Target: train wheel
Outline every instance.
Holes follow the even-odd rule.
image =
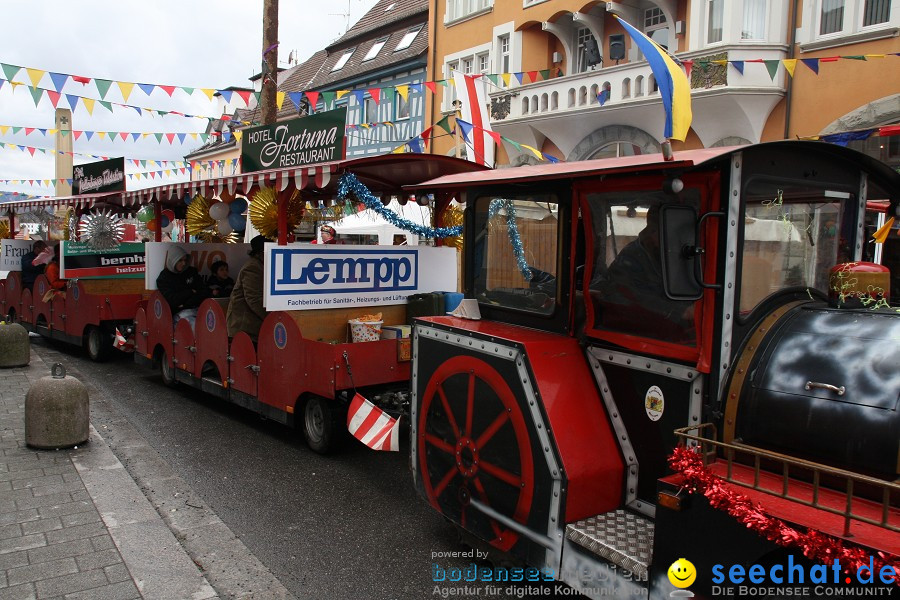
[[[108,338],[99,327],[93,326],[89,326],[85,334],[84,346],[89,357],[92,361],[99,362],[103,361],[107,358],[112,347],[112,340]]]
[[[435,509],[496,548],[507,551],[517,543],[518,535],[471,504],[473,500],[524,525],[531,511],[535,480],[532,450],[526,420],[510,387],[500,374],[486,362],[471,356],[457,356],[444,362],[434,373],[426,386],[418,419],[418,453],[419,467],[427,498]]]
[[[304,410],[304,435],[310,448],[319,454],[327,454],[337,449],[343,440],[346,423],[346,412],[342,410],[337,401],[314,396],[306,402]]]
[[[177,382],[175,378],[175,368],[170,357],[169,357],[165,350],[160,350],[159,362],[160,366],[160,373],[164,384],[169,387],[177,387]]]

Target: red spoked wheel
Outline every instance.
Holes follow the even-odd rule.
[[[531,445],[525,418],[509,385],[493,367],[480,359],[468,356],[457,356],[446,361],[436,369],[425,390],[418,419],[418,441],[419,467],[427,498],[436,509],[501,550],[509,551],[518,540],[518,535],[470,505],[472,498],[519,523],[526,524],[532,505],[535,479]]]

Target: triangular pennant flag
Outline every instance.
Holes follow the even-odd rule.
[[[550,78],[550,71],[549,69],[546,69],[539,71],[540,75],[543,80],[546,80]]]
[[[107,134],[106,132],[100,131],[96,133],[100,139],[103,140]]]
[[[340,99],[349,94],[349,90],[337,90],[336,95],[336,99]]]
[[[207,88],[200,88],[202,93],[206,95],[210,101],[212,101],[215,93],[216,93],[216,90]]]
[[[26,68],[26,71],[31,82],[33,87],[37,87],[39,84],[45,73],[45,71],[31,68]]]
[[[496,144],[500,145],[502,136],[497,132],[490,130],[484,130],[484,133],[488,135],[493,139]]]
[[[868,59],[882,59],[886,57],[886,55],[884,54],[867,54],[864,56]]]
[[[73,131],[74,135],[74,139],[76,140],[80,138],[80,137],[84,132],[80,130],[75,130]]]
[[[94,134],[94,132],[92,131],[86,131],[84,132],[85,134],[86,140],[90,141]],[[85,106],[89,105],[86,101],[89,99],[84,99],[85,101]],[[93,100],[91,100],[91,103],[93,103]],[[93,104],[90,105],[93,106]]]
[[[151,95],[156,86],[154,84],[138,83],[138,87],[148,96]]]
[[[459,127],[465,140],[469,141],[470,134],[474,127],[472,124],[457,118],[456,123]]]
[[[370,88],[368,91],[373,100],[375,101],[376,105],[380,105],[380,100],[381,88]]]
[[[364,105],[365,95],[365,90],[352,90],[352,94],[356,99],[357,103],[361,106]]]
[[[774,81],[779,67],[780,61],[776,59],[772,60],[764,60],[764,63],[769,74],[771,79]]]
[[[0,135],[5,135],[10,128],[10,126],[6,125],[0,125]]]
[[[324,105],[327,110],[329,106],[333,106],[333,102],[335,101],[336,96],[336,92],[321,92],[321,97]]]
[[[231,101],[232,96],[234,92],[233,90],[219,90],[219,93],[222,97],[226,103],[230,103]]]
[[[730,62],[735,69],[742,75],[743,75],[744,71],[744,61],[730,61]]]
[[[422,142],[421,138],[414,138],[408,142],[407,145],[411,151],[411,152],[416,153],[422,153],[423,151]]]
[[[434,81],[428,81],[423,84],[434,94],[436,94],[436,85]]]
[[[40,101],[43,96],[44,90],[37,88],[29,88],[29,92],[30,92],[33,98],[36,108]]]
[[[522,145],[517,142],[516,141],[509,138],[503,137],[502,139],[506,142],[510,144],[518,150],[522,150]]]
[[[70,94],[66,94],[66,98],[69,104],[71,110],[74,111],[77,105],[79,98],[79,96]]]
[[[240,142],[242,138],[243,132],[244,131],[238,130],[234,132],[234,136],[237,141]]]
[[[57,93],[61,93],[61,91],[67,81],[69,76],[65,74],[50,72],[50,77],[54,87]]]
[[[444,116],[435,126],[442,128],[446,133],[452,133],[452,130],[449,124],[449,116]]]
[[[400,94],[404,101],[408,101],[409,85],[400,85],[395,87],[396,91]]]
[[[184,133],[178,133],[177,136],[178,139],[180,144],[183,144],[186,138],[186,134]]]
[[[421,83],[412,83],[414,84],[409,84],[409,89],[417,93],[422,93],[425,86]]]
[[[382,89],[382,98],[384,102],[390,105],[393,104],[395,96],[397,92],[396,92],[395,88],[391,87],[387,87]]]
[[[890,217],[881,228],[880,228],[873,234],[873,238],[876,243],[882,244],[886,241],[895,220],[895,217]]]
[[[499,75],[495,74],[484,74],[484,77],[489,81],[495,86],[499,87]]]
[[[123,141],[127,141],[129,134],[128,132],[119,132],[119,136]]]
[[[62,95],[59,92],[51,90],[47,90],[47,94],[50,99],[54,109],[56,109],[60,99]]]
[[[249,107],[251,90],[239,90],[235,92],[239,97],[243,99],[245,106]]]
[[[513,74],[517,80],[520,85],[523,83],[523,75],[525,75],[521,72],[517,72]]]
[[[810,59],[801,59],[799,60],[815,73],[818,74],[819,72],[818,66],[819,66],[819,58],[812,58]]]
[[[142,110],[140,107],[134,106],[129,106],[133,109],[139,114],[137,115],[142,115]]]
[[[23,127],[19,126],[13,126],[12,129],[13,134],[15,135],[22,131],[23,129]]]
[[[0,68],[1,66],[4,74],[5,74],[5,78],[12,83],[12,81],[21,69],[21,67],[13,65],[4,64],[0,63]]]
[[[303,95],[303,92],[288,92],[287,94],[289,98],[298,110],[301,108],[301,103]]]
[[[100,95],[101,99],[104,99],[112,83],[110,80],[100,79],[94,79],[97,88]]]
[[[785,69],[790,76],[793,77],[796,68],[797,60],[799,59],[784,59],[780,61],[784,65]]]
[[[154,133],[153,135],[155,136],[159,144],[160,143],[161,143],[163,137],[163,133]]]
[[[866,61],[867,57],[864,55],[849,55],[847,56],[843,56],[840,58],[851,60]]]
[[[278,91],[277,93],[276,91],[276,106],[278,110],[281,110],[285,99],[286,94],[283,92]]]
[[[30,134],[31,132],[35,131],[35,128],[31,127],[25,127],[24,129],[26,136]]]
[[[317,91],[307,91],[306,94],[307,98],[309,101],[310,112],[314,112],[315,109],[318,102],[320,93]]]
[[[173,97],[172,96],[174,92],[175,86],[167,85],[159,85],[156,87],[158,87],[164,90],[169,97]],[[192,87],[190,91],[193,91]],[[192,92],[188,92],[189,94]]]
[[[510,73],[502,73],[500,76],[504,83],[504,87],[509,87],[510,83]]]
[[[831,62],[837,62],[839,61],[841,57],[837,56],[832,56],[834,57],[825,57],[819,58],[819,61],[824,63]]]
[[[80,83],[83,85],[90,83],[91,78],[87,77],[78,76],[72,75],[71,77],[73,81]]]
[[[175,136],[175,133],[166,133],[165,136],[168,140],[171,146]]]
[[[138,141],[138,139],[142,138],[142,134],[138,132],[135,132],[131,134],[133,142],[134,141]]]
[[[195,89],[196,88],[190,87],[181,87],[181,88],[186,94],[191,95],[192,95]],[[167,87],[170,87],[168,86],[160,86],[168,92]]]
[[[113,112],[112,107],[112,103],[108,101],[99,100],[98,103],[105,108],[111,112]]]
[[[537,71],[528,71],[527,74],[531,83],[537,81],[538,73]]]

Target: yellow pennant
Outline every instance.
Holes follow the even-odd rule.
[[[277,92],[276,95],[276,100],[277,110],[281,110],[286,94],[283,92]]]
[[[201,92],[205,94],[209,99],[211,102],[212,100],[216,90],[207,88],[201,88]]]
[[[82,98],[82,102],[90,115],[92,115],[95,103],[95,99],[86,98]]]
[[[510,81],[511,75],[510,73],[503,73],[502,72],[501,77],[504,83],[505,87],[507,87],[510,85]]]
[[[535,148],[525,144],[521,144],[521,147],[526,149],[530,151],[539,159],[543,160],[543,154]]]
[[[4,125],[0,125],[0,134],[1,134],[5,135],[10,128],[12,126]]]
[[[244,131],[239,130],[234,132],[234,136],[237,141],[240,142],[242,138],[243,132]]]
[[[130,95],[134,87],[135,83],[123,82],[117,82],[119,88],[123,98],[123,102],[127,102]]]
[[[404,101],[408,101],[409,85],[400,85],[395,88],[400,95],[404,100]]]
[[[873,234],[873,238],[876,243],[883,244],[886,240],[890,232],[896,218],[892,217],[886,221],[884,225],[880,228]]]
[[[884,54],[867,54],[864,56],[868,59],[875,58],[884,58],[887,56]]]
[[[336,93],[336,98],[339,99],[343,98],[345,96],[349,93],[349,90],[338,90]]]
[[[790,76],[793,78],[798,59],[783,59],[781,62]]]
[[[26,68],[27,73],[32,83],[32,87],[37,87],[40,81],[45,73],[45,71],[31,68]]]

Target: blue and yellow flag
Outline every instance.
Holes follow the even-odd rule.
[[[689,130],[692,120],[690,86],[685,73],[668,54],[666,50],[620,17],[614,15],[638,46],[648,62],[657,83],[666,114],[664,134],[666,138],[684,141]]]

